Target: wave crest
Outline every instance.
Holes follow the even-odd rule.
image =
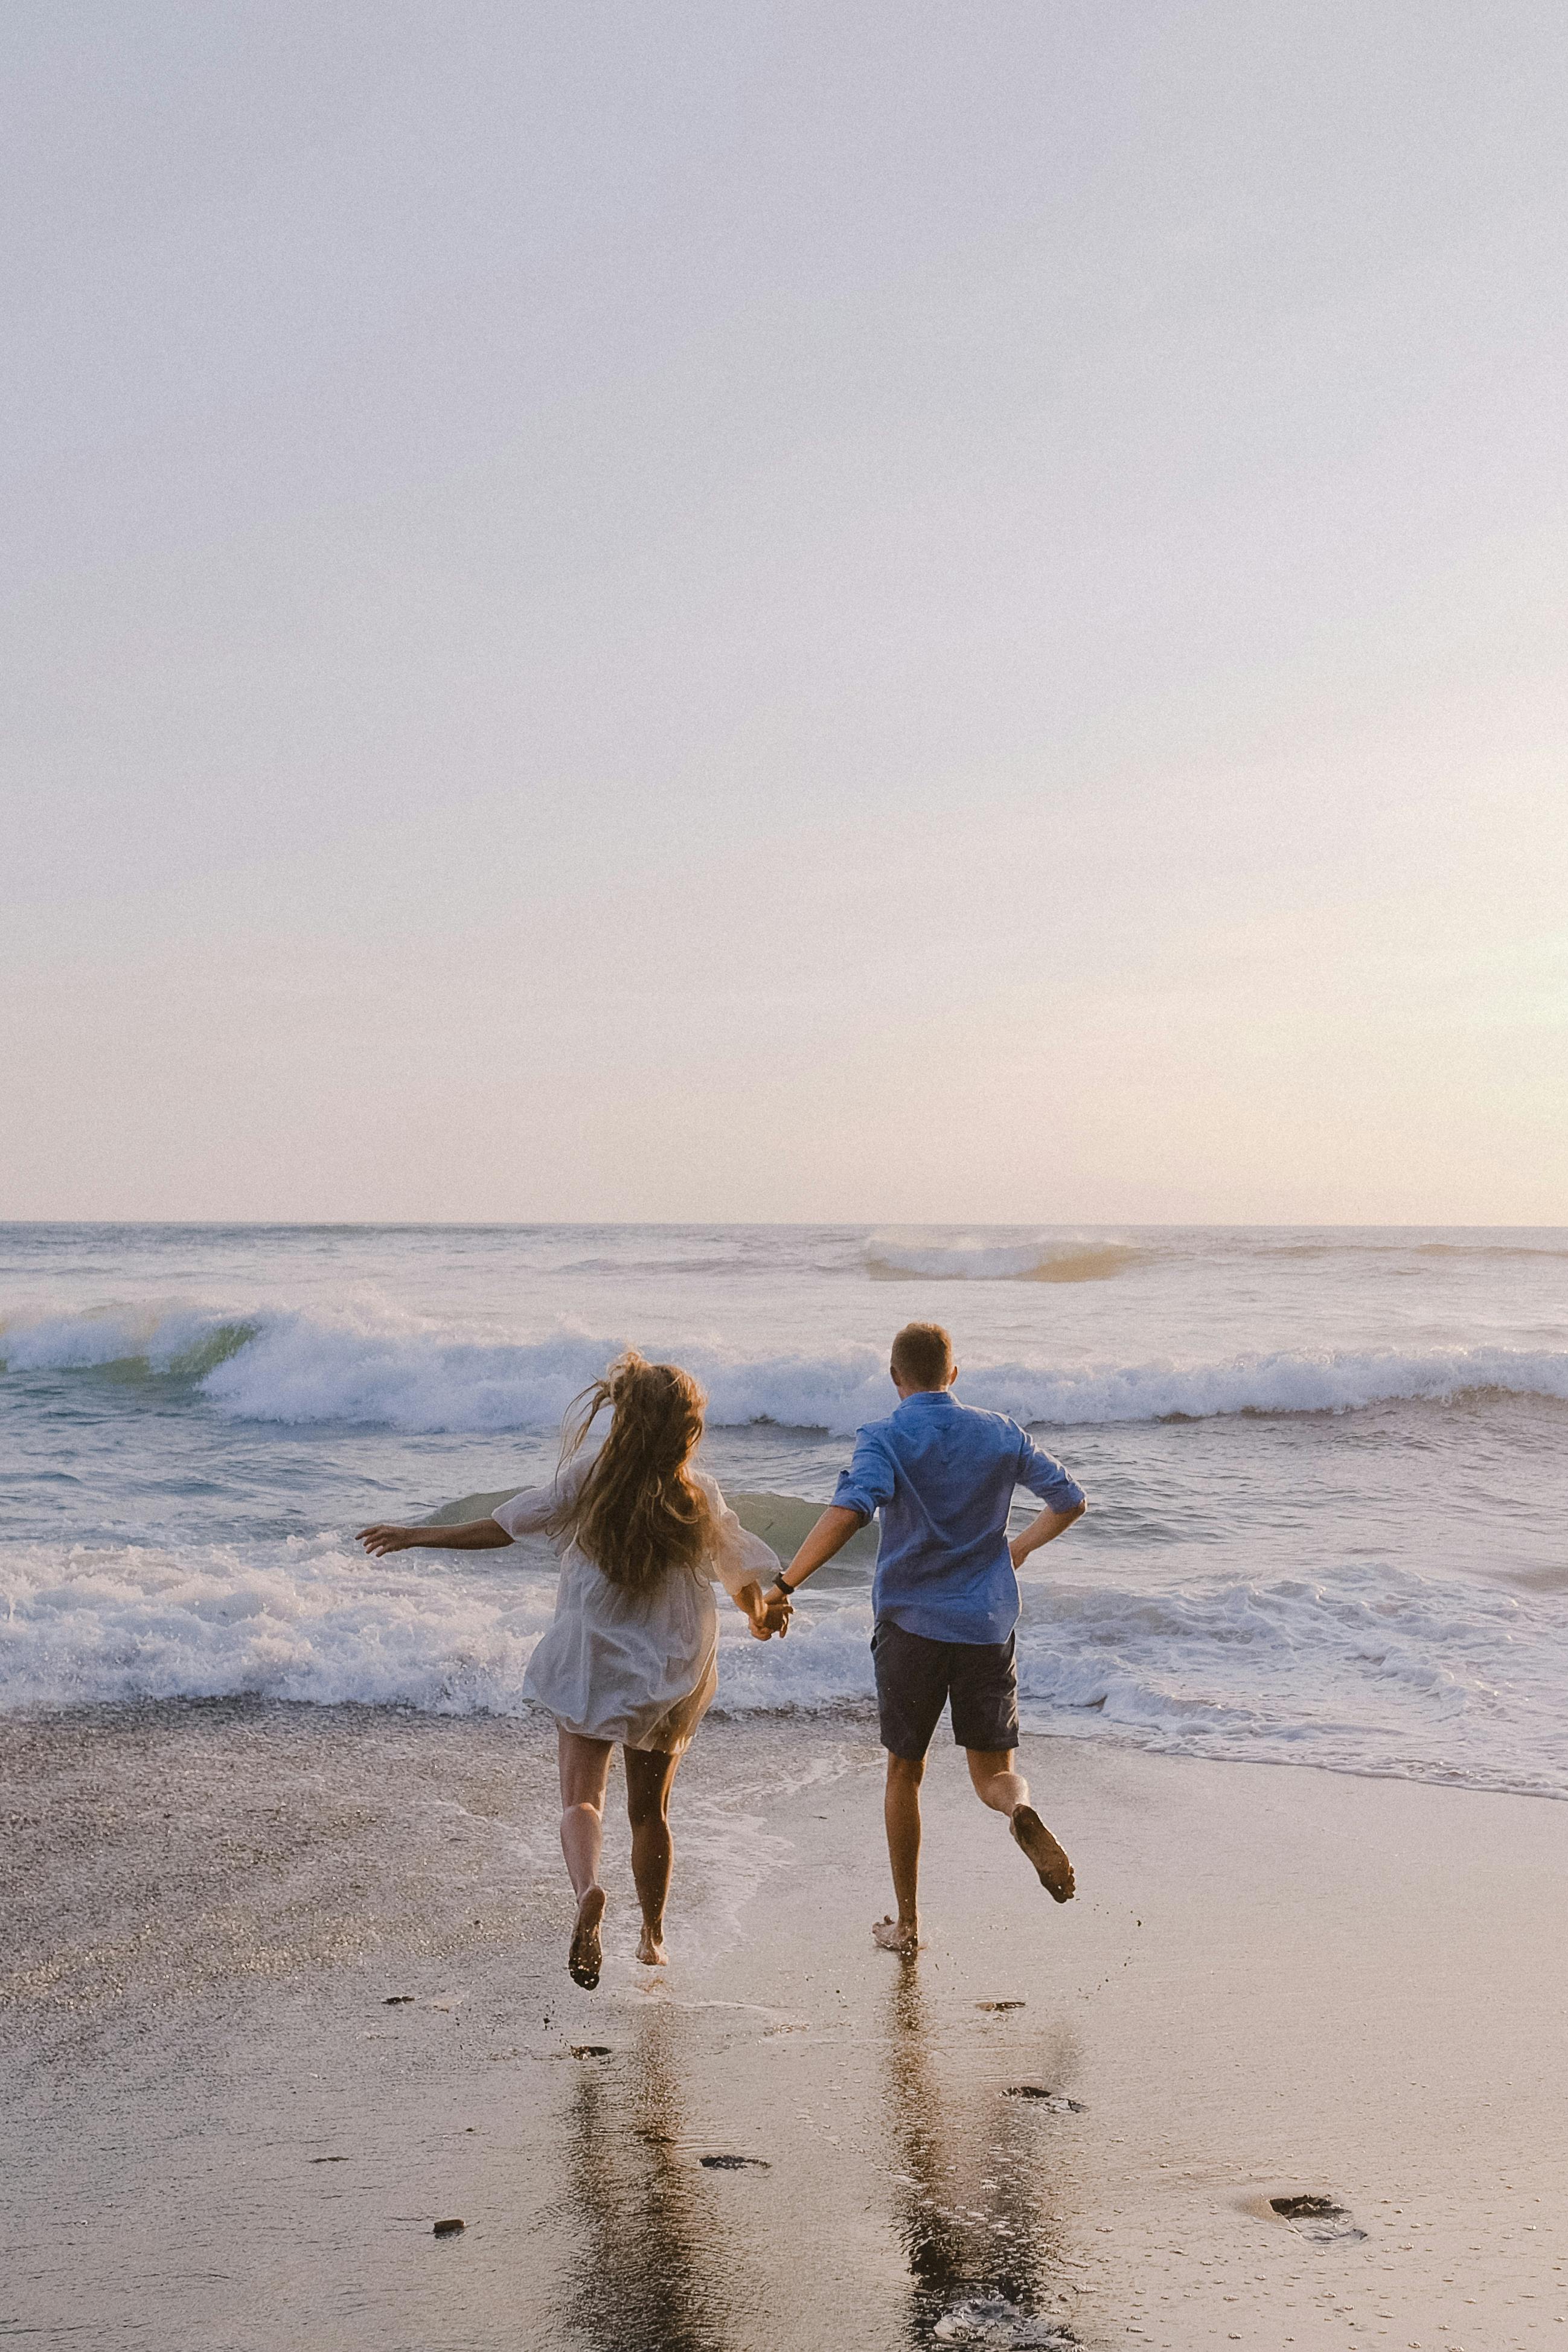
[[[234,1419],[300,1425],[332,1423],[428,1433],[556,1429],[567,1406],[626,1342],[570,1328],[536,1339],[474,1339],[388,1314],[316,1315],[269,1310],[245,1316],[184,1307],[145,1317],[120,1313],[34,1318],[0,1331],[0,1360],[10,1373],[111,1370],[118,1377],[184,1381],[192,1393]],[[1482,1391],[1568,1402],[1568,1350],[1452,1347],[1422,1350],[1290,1350],[1225,1360],[1075,1367],[965,1358],[962,1400],[1028,1423],[1063,1426],[1358,1410],[1400,1401],[1448,1402]],[[857,1342],[818,1354],[748,1356],[706,1339],[669,1346],[708,1389],[710,1423],[724,1428],[761,1423],[842,1435],[894,1409],[883,1349]]]
[[[1069,1283],[1111,1279],[1142,1262],[1147,1253],[1130,1244],[1112,1241],[1030,1240],[1005,1243],[980,1236],[942,1239],[877,1234],[863,1244],[862,1263],[869,1278],[878,1281],[1016,1281]]]

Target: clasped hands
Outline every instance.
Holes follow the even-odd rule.
[[[792,1603],[781,1593],[770,1587],[769,1597],[764,1599],[759,1593],[759,1608],[748,1613],[750,1629],[754,1638],[766,1641],[776,1635],[782,1639],[787,1635],[793,1612]]]

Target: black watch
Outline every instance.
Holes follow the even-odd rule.
[[[774,1587],[781,1591],[786,1598],[792,1601],[795,1596],[795,1591],[785,1580],[784,1573],[781,1570],[773,1580]]]

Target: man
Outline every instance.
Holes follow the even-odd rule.
[[[957,1374],[948,1333],[939,1325],[914,1322],[893,1341],[890,1372],[902,1402],[891,1417],[858,1430],[851,1469],[841,1477],[834,1498],[775,1583],[785,1600],[768,1599],[782,1615],[800,1586],[880,1509],[883,1531],[873,1588],[873,1652],[883,1745],[888,1751],[884,1814],[897,1909],[872,1930],[878,1945],[910,1958],[919,1948],[918,1866],[921,1834],[919,1791],[929,1742],[946,1704],[980,1801],[1009,1818],[1013,1837],[1057,1902],[1071,1900],[1075,1885],[1069,1858],[1030,1803],[1027,1781],[1013,1768],[1018,1729],[1015,1631],[1020,1608],[1016,1571],[1029,1555],[1066,1530],[1088,1507],[1081,1487],[1013,1420],[961,1405],[950,1393]],[[1041,1499],[1044,1508],[1009,1544],[1005,1530],[1016,1485]]]

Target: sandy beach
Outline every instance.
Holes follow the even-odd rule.
[[[1562,436],[1568,6],[1169,0],[1115,5],[319,0],[20,0],[0,23],[6,215],[0,691],[0,2352],[1568,2352],[1568,822]]]
[[[486,2347],[515,2344],[762,2352],[946,2343],[1300,2347],[1372,2341],[1479,2352],[1552,2341],[1568,2316],[1561,2206],[1568,2057],[1559,1967],[1568,1914],[1568,1814],[1558,1803],[1391,1781],[1153,1757],[1103,1744],[1033,1739],[1024,1764],[1079,1865],[1081,1900],[1058,1911],[940,1747],[927,1780],[926,1950],[909,1970],[871,1947],[868,1924],[885,1906],[877,1751],[866,1724],[707,1725],[677,1785],[678,1879],[671,1969],[653,1979],[633,1966],[623,1823],[612,1825],[608,1968],[597,1995],[574,1990],[560,1963],[570,1905],[555,1851],[549,1743],[531,1724],[223,1702],[8,1720],[0,1729],[10,1833],[4,1978],[9,2124],[1,2333],[72,2347]],[[1335,2213],[1283,2220],[1271,2199],[1325,2199]]]

